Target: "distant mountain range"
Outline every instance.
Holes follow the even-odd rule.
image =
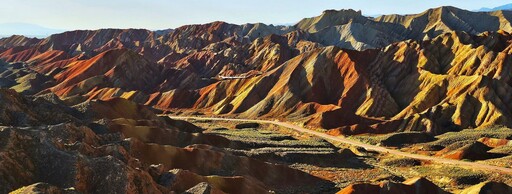
[[[512,3],[510,4],[508,4],[500,6],[493,8],[482,8],[478,10],[474,10],[477,11],[482,11],[486,12],[491,11],[506,10],[512,10]]]
[[[1,24],[0,25],[0,37],[7,37],[13,35],[23,35],[29,37],[45,38],[46,37],[52,34],[63,32],[66,30],[53,29],[33,24],[25,23],[3,23]]]
[[[0,39],[0,59],[9,62],[24,62],[34,69],[6,76],[5,86],[27,94],[36,94],[43,91],[51,91],[61,98],[77,102],[88,99],[106,99],[123,96],[139,103],[165,110],[179,108],[203,109],[220,114],[243,114],[249,117],[293,115],[304,115],[312,118],[307,124],[354,134],[374,132],[383,133],[387,130],[440,131],[454,126],[459,129],[495,124],[512,126],[512,99],[508,96],[512,91],[511,60],[506,54],[512,52],[512,20],[512,11],[474,12],[448,6],[429,9],[417,14],[401,15],[384,15],[377,18],[370,18],[355,10],[327,10],[315,17],[305,18],[292,26],[276,26],[259,23],[239,25],[219,21],[206,24],[184,26],[171,30],[154,31],[142,29],[111,29],[70,31],[39,39],[16,36]],[[474,105],[469,109],[460,109],[468,104]],[[410,130],[399,127],[414,126]],[[249,89],[238,90],[242,86]],[[458,88],[463,83],[468,85]]]

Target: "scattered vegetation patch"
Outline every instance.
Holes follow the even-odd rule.
[[[235,125],[235,128],[238,129],[254,128],[259,128],[260,126],[260,124],[256,123],[243,123]]]
[[[483,160],[502,157],[507,155],[491,153],[487,152],[492,149],[481,142],[463,141],[465,142],[457,142],[453,144],[438,152],[436,155],[454,159],[461,160],[466,159],[472,161],[479,160]]]
[[[507,145],[505,146],[501,146],[493,149],[488,152],[492,153],[503,154],[507,154],[512,155],[512,145]]]
[[[435,137],[439,140],[430,143],[438,145],[447,146],[456,142],[465,141],[476,141],[483,137],[503,139],[512,139],[512,129],[501,127],[489,127],[491,128],[479,129],[467,129],[457,132],[449,132]]]
[[[427,151],[439,151],[445,148],[444,146],[431,144],[424,144],[419,146],[420,148],[420,150]]]
[[[461,188],[471,185],[475,185],[488,179],[488,176],[484,173],[458,167],[454,166],[441,166],[437,167],[427,166],[415,166],[410,169],[416,172],[422,176],[430,177],[437,182],[447,184],[444,186],[453,186]]]
[[[357,135],[348,137],[350,139],[358,140],[358,141],[369,144],[375,145],[379,144],[390,135]]]
[[[504,157],[482,161],[480,162],[484,163],[497,166],[509,167],[512,166],[512,155]]]
[[[362,142],[374,145],[380,145],[394,147],[400,147],[406,145],[421,143],[430,142],[436,140],[433,136],[427,133],[423,132],[401,132],[399,133],[394,133],[383,135],[361,135],[351,136],[350,139],[355,139]]]
[[[324,140],[317,138],[302,139],[298,140],[288,135],[265,130],[243,129],[238,129],[236,130],[214,130],[207,132],[214,134],[222,136],[227,138],[231,140],[234,148],[241,149],[259,148],[268,147],[302,147],[306,148],[317,147],[333,147],[331,144]]]
[[[388,158],[390,159],[385,159],[380,162],[383,165],[393,167],[410,167],[417,166],[421,165],[421,161],[416,159],[408,158]]]
[[[507,128],[503,127],[498,127],[496,126],[483,129],[466,129],[461,131],[455,132],[449,132],[435,137],[437,140],[431,142],[423,143],[416,145],[421,148],[422,151],[439,151],[443,149],[452,150],[458,149],[463,147],[469,145],[473,144],[483,137],[503,139],[512,139],[512,129]]]
[[[435,140],[435,138],[429,134],[424,132],[403,132],[401,133],[396,133],[388,135],[387,137],[382,140],[381,141],[381,145],[397,147],[410,144],[423,143],[433,141]]]

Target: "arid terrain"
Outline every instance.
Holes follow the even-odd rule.
[[[261,23],[237,25],[219,21],[205,24],[187,25],[173,29],[154,31],[143,29],[109,29],[68,31],[40,39],[16,35],[0,39],[0,193],[335,193],[464,193],[512,193],[512,11],[473,12],[449,6],[430,9],[418,14],[368,17],[356,10],[326,10],[318,16],[304,19],[291,26],[268,25]]]

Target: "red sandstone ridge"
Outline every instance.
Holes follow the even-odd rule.
[[[49,51],[30,57],[27,68],[52,76],[57,84],[48,89],[54,93],[75,103],[85,99],[105,99],[113,97],[122,97],[162,109],[181,108],[194,108],[203,109],[219,114],[240,114],[247,117],[266,117],[285,116],[305,118],[308,125],[331,129],[330,134],[386,133],[399,130],[428,132],[438,134],[457,128],[474,128],[492,125],[511,125],[510,100],[507,94],[511,91],[512,76],[508,70],[512,35],[501,31],[493,33],[484,33],[476,36],[463,32],[451,32],[424,42],[408,41],[393,44],[381,49],[358,51],[345,50],[334,47],[314,47],[302,52],[299,43],[310,44],[304,41],[290,41],[287,36],[271,35],[245,44],[234,40],[216,42],[188,54],[177,54],[176,59],[158,63],[128,48],[108,50],[90,58],[71,55],[62,51]],[[188,28],[198,29],[197,33],[217,32],[225,23],[206,25],[214,29],[208,30],[196,25]],[[239,28],[232,26],[228,28],[237,32]]]
[[[502,32],[473,36],[463,33],[449,33],[430,41],[420,42],[401,42],[379,50],[370,50],[362,52],[341,50],[334,47],[323,48],[304,53],[290,60],[273,70],[253,78],[221,81],[199,90],[200,96],[194,108],[207,108],[219,114],[240,114],[247,117],[273,117],[285,115],[308,117],[307,124],[333,129],[331,134],[385,133],[396,130],[425,131],[437,134],[445,132],[450,127],[463,128],[493,125],[510,125],[510,99],[505,91],[510,91],[510,76],[507,71],[499,70],[507,68],[509,62],[502,57],[511,50],[509,33]],[[443,54],[439,53],[442,47],[449,48],[442,50]],[[488,58],[480,61],[479,56]],[[460,57],[468,59],[460,61]],[[501,39],[505,41],[491,41]]]
[[[150,92],[162,81],[157,78],[162,77],[162,67],[152,63],[133,51],[126,49],[108,50],[88,60],[80,60],[67,65],[63,71],[53,76],[59,84],[51,88],[51,91],[62,97],[69,97],[78,95],[99,98],[106,98],[111,97],[106,90],[119,88],[124,91],[137,91]]]
[[[229,129],[224,122],[195,122],[207,130],[188,122],[157,116],[155,112],[191,113],[218,116],[288,121],[314,128],[324,128],[332,135],[380,134],[415,131],[417,139],[402,142],[415,143],[434,140],[433,135],[469,128],[478,129],[496,125],[512,127],[512,58],[511,11],[475,13],[451,7],[442,7],[411,15],[389,15],[376,18],[366,17],[354,10],[326,10],[321,16],[304,19],[292,27],[257,24],[238,25],[221,22],[183,26],[176,29],[153,31],[141,29],[110,29],[69,31],[40,39],[15,36],[0,39],[0,88],[0,98],[0,193],[13,191],[26,192],[137,193],[308,193],[337,191],[347,185],[340,193],[446,193],[424,177],[405,181],[392,171],[383,169],[366,159],[379,159],[375,154],[353,149],[366,158],[349,154],[325,141],[302,135],[293,135],[264,129]],[[447,143],[440,148],[432,145],[424,153],[457,160],[475,160],[487,164],[509,164],[509,157],[497,158],[510,151],[510,138],[505,134],[470,142]],[[462,191],[507,193],[511,189],[505,184],[485,182]],[[475,184],[485,179],[496,180],[493,174],[480,175],[470,174],[454,178],[455,182]],[[427,169],[437,168],[441,164],[424,165],[425,161],[410,161],[406,158],[395,162],[415,166],[406,176]],[[414,136],[409,133],[398,133],[380,141],[385,146],[402,146],[385,140]],[[365,178],[386,175],[382,179],[356,184]],[[441,184],[451,177],[429,177]],[[395,181],[376,182],[385,178]]]
[[[394,44],[382,49],[359,52],[342,50],[332,47],[313,49],[294,58],[300,52],[282,36],[274,35],[255,40],[247,45],[231,45],[227,43],[214,43],[200,51],[186,55],[181,59],[160,65],[129,49],[117,49],[106,51],[88,59],[79,60],[61,51],[50,51],[32,57],[29,61],[37,71],[44,73],[52,72],[58,84],[50,89],[64,99],[73,96],[103,99],[113,97],[123,97],[163,109],[181,107],[207,108],[217,113],[241,113],[246,116],[300,115],[309,117],[308,124],[333,129],[332,134],[385,133],[405,126],[404,130],[421,130],[442,134],[444,126],[463,128],[498,124],[509,125],[509,99],[504,96],[510,88],[510,76],[506,70],[508,62],[506,56],[510,49],[510,35],[504,32],[483,34],[478,37],[460,32],[446,34],[425,42],[403,42]],[[210,78],[221,75],[245,78],[232,80],[218,81]],[[487,105],[490,111],[483,112],[462,104]],[[180,103],[175,100],[190,97]]]

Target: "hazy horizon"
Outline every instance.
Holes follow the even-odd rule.
[[[485,7],[491,8],[511,3],[507,0],[497,0],[489,2],[470,0],[462,2],[454,0],[420,2],[405,0],[391,0],[375,2],[368,0],[347,0],[343,1],[337,0],[328,0],[320,1],[305,0],[301,1],[285,0],[275,2],[268,0],[245,2],[230,0],[219,1],[203,0],[174,1],[156,0],[148,2],[140,0],[111,0],[107,1],[93,0],[49,0],[45,1],[31,0],[22,1],[16,0],[5,0],[4,5],[9,5],[0,7],[0,23],[20,23],[33,24],[52,29],[71,30],[82,29],[119,28],[141,28],[154,30],[174,28],[188,24],[198,24],[216,21],[223,21],[236,24],[261,22],[268,24],[289,24],[297,22],[302,18],[315,16],[328,9],[348,9],[361,10],[364,15],[393,14],[405,14],[418,13],[427,9],[442,6],[453,6],[469,10],[479,9]]]

